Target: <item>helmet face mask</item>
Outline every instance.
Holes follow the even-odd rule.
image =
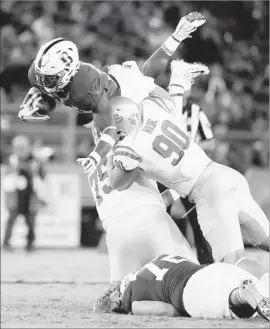
[[[36,72],[36,81],[45,91],[50,92],[57,92],[61,90],[65,87],[66,84],[65,83],[61,83],[61,78],[65,75],[66,71],[62,71],[57,74],[53,75],[50,75],[42,74],[38,72]]]
[[[76,46],[73,42],[60,38],[52,40],[40,48],[35,60],[35,75],[37,84],[48,93],[58,92],[62,90],[72,79],[79,69],[80,65],[78,51]]]

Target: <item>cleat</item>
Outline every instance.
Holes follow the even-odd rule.
[[[182,60],[181,61],[177,60],[173,60],[171,64],[171,79],[170,84],[180,84],[184,89],[186,91],[190,90],[195,78],[202,74],[206,75],[210,72],[207,66],[203,64],[199,63],[187,63]]]
[[[200,13],[198,12],[191,12],[191,13],[181,18],[180,22],[178,24],[174,33],[173,32],[173,37],[180,42],[186,39],[187,38],[191,38],[190,34],[196,31],[198,27],[202,26],[206,21],[205,17]]]
[[[251,306],[254,310],[256,310],[260,316],[270,322],[269,299],[263,296],[255,286],[252,280],[246,280],[241,283],[241,284],[239,288],[239,295],[241,299],[244,303],[246,303]]]

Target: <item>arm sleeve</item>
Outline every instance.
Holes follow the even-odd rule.
[[[170,304],[164,302],[158,301],[134,301],[132,304],[132,313],[135,315],[142,315],[163,316],[172,317],[179,316],[179,314],[175,308]]]

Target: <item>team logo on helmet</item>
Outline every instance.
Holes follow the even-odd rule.
[[[123,114],[121,110],[120,109],[116,109],[116,111],[114,113],[114,118],[116,123],[119,123],[123,121]]]
[[[131,114],[128,118],[128,120],[131,125],[136,125],[140,120],[140,115],[138,113],[135,113]]]

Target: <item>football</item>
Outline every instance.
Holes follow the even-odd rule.
[[[34,101],[32,105],[33,107],[33,108],[37,106],[39,109],[38,111],[33,114],[33,116],[37,117],[42,116],[46,116],[46,115],[50,116],[51,112],[55,109],[56,105],[56,104],[55,100],[51,97],[45,94],[42,94],[42,98],[40,98]]]

